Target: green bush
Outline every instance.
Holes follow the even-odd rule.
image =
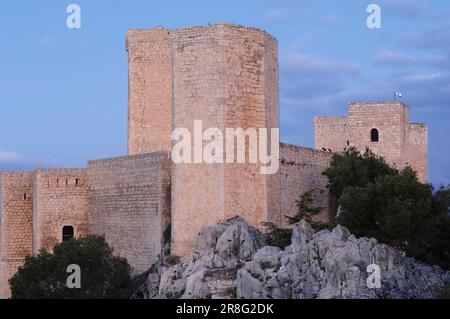
[[[130,267],[126,260],[113,255],[113,251],[102,236],[92,235],[64,242],[55,246],[52,254],[42,251],[37,255],[27,257],[25,263],[9,281],[13,299],[31,299],[96,298],[127,298],[131,295],[132,285],[130,274]],[[70,264],[77,264],[81,270],[81,288],[70,288],[66,286],[67,279],[71,274],[66,272]]]

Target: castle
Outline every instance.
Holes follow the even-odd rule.
[[[285,214],[295,214],[298,196],[311,189],[325,189],[316,199],[327,207],[330,199],[326,191],[327,179],[321,173],[330,164],[331,152],[340,151],[350,145],[363,149],[367,146],[400,168],[408,164],[416,169],[421,180],[427,181],[427,126],[409,123],[408,107],[400,102],[350,104],[348,117],[315,118],[315,149],[280,143],[279,154],[280,168],[275,174],[259,174],[260,163],[216,163],[174,164],[170,157],[172,130],[179,127],[192,128],[195,120],[202,120],[204,127],[231,128],[279,128],[278,61],[277,40],[262,30],[231,24],[217,24],[175,30],[160,28],[148,30],[129,30],[126,41],[129,59],[128,156],[89,161],[86,169],[40,169],[30,172],[1,172],[0,177],[0,298],[10,296],[8,280],[23,263],[26,256],[37,253],[41,248],[50,251],[54,245],[69,238],[95,233],[104,235],[117,254],[127,258],[135,274],[143,273],[163,254],[183,255],[193,247],[195,235],[201,228],[239,215],[258,228],[266,220],[283,226]],[[334,211],[328,207],[321,215],[326,219]]]

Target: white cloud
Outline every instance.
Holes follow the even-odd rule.
[[[22,158],[16,152],[10,151],[0,151],[0,163],[14,163],[21,162],[22,160]]]

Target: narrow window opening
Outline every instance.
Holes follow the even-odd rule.
[[[75,179],[75,186],[78,186],[79,184],[79,179]]]
[[[59,179],[57,179],[56,183],[57,181],[56,186],[59,187]]]
[[[62,232],[62,238],[63,242],[67,241],[73,238],[74,238],[74,227],[72,226],[64,226]]]
[[[27,195],[25,192],[23,195],[23,200],[27,200]]]
[[[67,188],[68,186],[68,179],[65,180],[66,186]]]
[[[377,129],[373,128],[371,131],[371,142],[378,142],[379,140],[379,133]]]

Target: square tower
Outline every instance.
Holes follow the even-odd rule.
[[[26,256],[32,255],[32,242],[33,222],[32,218],[33,212],[33,174],[29,172],[2,172],[0,175],[0,298],[10,298],[10,292],[8,280],[16,273],[18,267],[22,266]]]
[[[316,117],[315,122],[315,149],[329,149],[334,152],[340,151],[349,146],[354,146],[362,152],[367,147],[376,154],[385,158],[387,162],[399,169],[409,165],[416,170],[421,181],[426,182],[428,178],[428,132],[425,124],[409,123],[409,108],[406,104],[399,102],[379,102],[377,103],[353,103],[349,105],[348,115],[343,117]]]

